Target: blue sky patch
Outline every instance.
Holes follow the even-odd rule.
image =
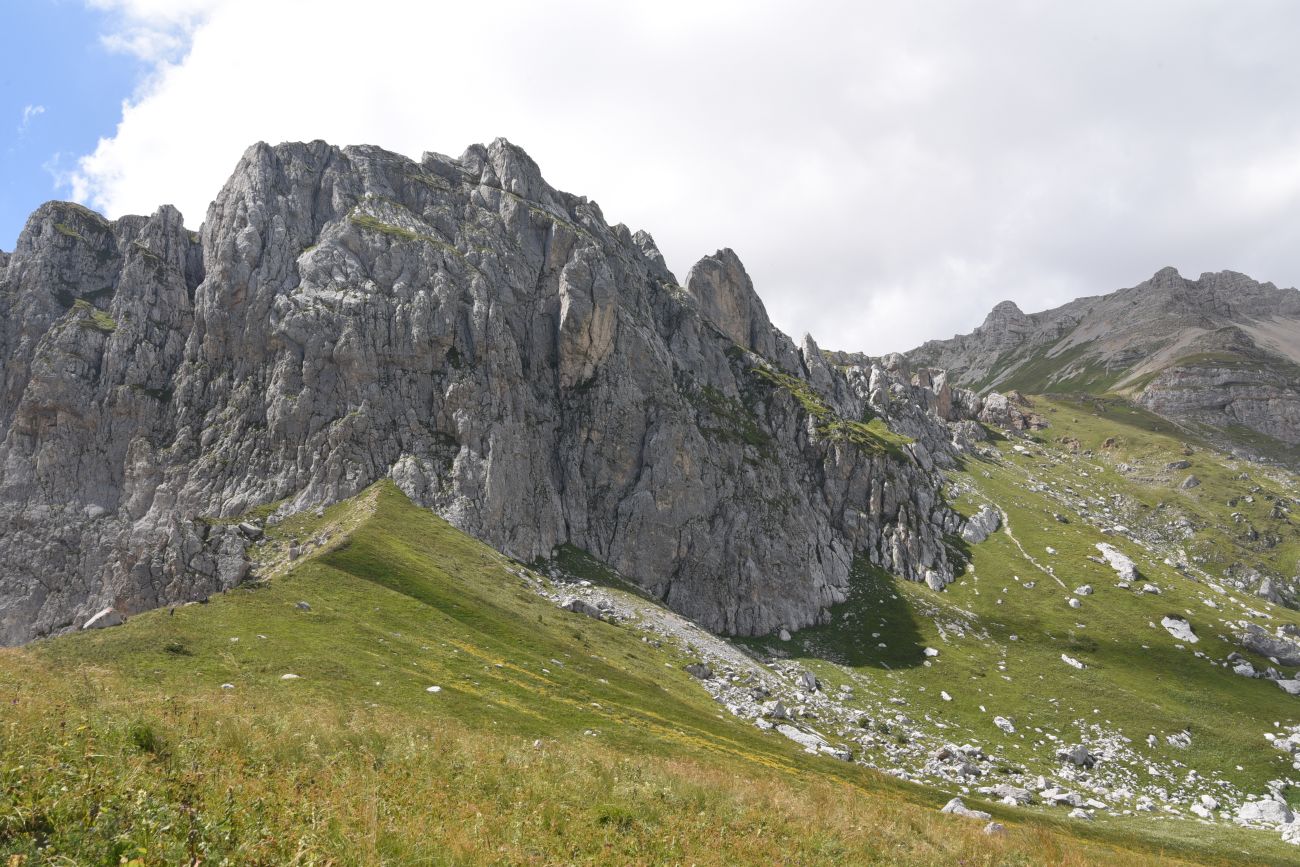
[[[103,14],[71,0],[28,0],[7,5],[0,33],[0,151],[3,155],[3,170],[0,174],[0,249],[11,251],[28,215],[44,201],[70,197],[70,189],[59,181],[75,168],[78,157],[93,151],[99,138],[111,135],[120,119],[122,102],[130,96],[145,67],[135,57],[107,50],[100,41],[106,20]]]

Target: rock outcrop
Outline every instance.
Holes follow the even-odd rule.
[[[74,627],[108,606],[125,615],[218,592],[244,580],[259,530],[240,516],[273,503],[276,517],[353,495],[388,475],[413,499],[513,557],[531,562],[567,542],[590,552],[713,631],[754,635],[818,623],[847,594],[851,562],[860,555],[900,576],[942,588],[953,576],[944,536],[959,532],[962,520],[942,501],[940,471],[978,432],[975,395],[932,380],[914,383],[900,359],[844,369],[829,363],[810,339],[801,350],[772,326],[737,256],[727,249],[703,259],[680,288],[648,235],[606,223],[596,203],[552,189],[522,150],[500,140],[453,158],[428,153],[419,162],[372,147],[337,148],[321,142],[249,148],[195,235],[172,208],[111,222],[78,206],[53,202],[34,213],[0,276],[0,643],[11,644]]]

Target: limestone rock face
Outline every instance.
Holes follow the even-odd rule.
[[[1032,322],[1022,311],[1014,301],[1007,300],[999,303],[992,309],[978,331],[983,336],[990,347],[1005,349],[1017,346],[1032,329]]]
[[[790,340],[772,326],[763,303],[755,291],[751,280],[734,251],[725,248],[702,259],[691,268],[685,286],[686,291],[695,301],[702,316],[734,343],[769,360],[781,364],[792,359],[794,347]]]
[[[244,581],[255,536],[234,520],[256,506],[276,503],[280,516],[353,495],[389,476],[413,499],[513,557],[530,562],[566,542],[585,549],[711,630],[753,635],[815,624],[847,593],[851,562],[858,554],[903,577],[941,587],[953,578],[943,535],[958,532],[962,520],[942,502],[940,473],[958,451],[949,421],[972,418],[980,401],[965,390],[913,385],[898,366],[836,367],[809,339],[801,350],[773,328],[737,256],[726,249],[701,261],[680,288],[648,234],[608,225],[595,202],[552,189],[524,151],[500,140],[453,158],[427,153],[419,162],[372,147],[337,148],[321,142],[249,148],[194,235],[174,209],[110,222],[78,206],[52,203],[34,213],[0,276],[0,644],[71,629],[108,606],[126,616],[150,607],[204,597]],[[908,443],[886,447],[843,423],[876,418]]]
[[[1282,637],[1271,635],[1256,624],[1247,624],[1245,630],[1237,635],[1238,643],[1243,647],[1262,656],[1276,659],[1279,664],[1287,666],[1300,666],[1300,644]]]

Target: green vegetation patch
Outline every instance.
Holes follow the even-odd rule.
[[[75,228],[68,224],[61,222],[56,222],[53,224],[56,231],[65,236],[70,237],[83,242],[86,240]]]
[[[752,410],[739,400],[728,396],[714,386],[691,383],[685,387],[686,394],[704,418],[701,428],[705,433],[725,441],[743,443],[754,447],[769,455],[773,448],[772,438],[760,425]]]
[[[419,232],[386,222],[373,215],[363,212],[354,212],[348,217],[351,223],[363,229],[408,242],[423,242],[436,247],[454,256],[459,259],[464,260],[464,254],[454,246],[429,234]]]
[[[775,387],[789,392],[807,414],[813,418],[819,436],[829,441],[850,443],[869,453],[903,458],[905,454],[902,447],[912,442],[911,438],[891,431],[882,419],[876,417],[866,421],[847,420],[838,415],[807,381],[767,366],[756,366],[750,369],[753,374]]]
[[[83,314],[76,320],[79,326],[86,329],[98,331],[107,334],[113,333],[118,327],[117,321],[107,313],[95,307],[88,301],[84,299],[76,299],[72,305],[72,309]]]
[[[1043,347],[1020,359],[1014,350],[999,357],[985,377],[971,386],[978,392],[995,386],[1000,390],[1017,390],[1026,393],[1065,392],[1107,393],[1112,390],[1128,369],[1113,369],[1095,356],[1089,357],[1094,348],[1087,344],[1080,344],[1055,353],[1051,352],[1054,347]]]

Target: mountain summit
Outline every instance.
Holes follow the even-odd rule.
[[[33,215],[0,272],[0,352],[5,358],[0,408],[0,644],[80,626],[107,607],[123,613],[204,597],[244,580],[263,516],[272,520],[350,497],[387,476],[416,502],[521,561],[530,562],[568,544],[588,551],[712,630],[755,635],[820,623],[847,592],[850,564],[858,553],[904,577],[943,587],[955,574],[946,540],[962,520],[944,504],[936,463],[950,462],[948,421],[896,399],[914,388],[905,372],[877,366],[849,373],[826,362],[811,339],[800,348],[772,325],[737,254],[727,249],[701,259],[680,287],[647,234],[607,224],[595,202],[552,189],[524,151],[501,139],[453,158],[431,153],[416,161],[373,147],[337,148],[322,142],[249,147],[195,234],[174,209],[111,221],[77,205],[50,202]]]

